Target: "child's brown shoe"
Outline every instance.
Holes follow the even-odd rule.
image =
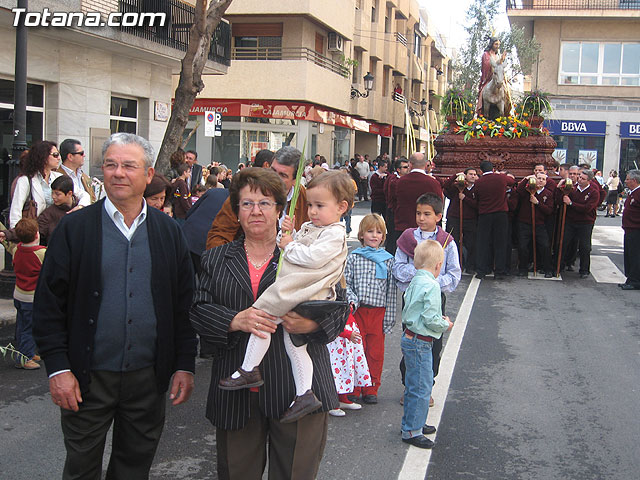
[[[222,390],[226,390],[231,391],[262,386],[264,383],[259,369],[256,365],[249,373],[241,368],[238,368],[239,378],[228,377],[219,381],[219,388]]]
[[[292,423],[296,421],[317,409],[323,406],[322,404],[311,390],[307,390],[302,396],[296,396],[293,403],[284,413],[280,419],[280,422],[285,423]]]

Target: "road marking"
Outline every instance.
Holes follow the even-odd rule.
[[[595,226],[592,235],[592,245],[595,246],[622,247],[624,238],[624,232],[620,226]]]
[[[591,262],[590,271],[597,283],[611,283],[616,284],[626,282],[626,276],[622,273],[608,256],[591,255]]]
[[[429,409],[428,424],[438,427],[442,416],[443,409],[457,358],[473,305],[481,281],[474,277],[471,281],[459,310],[454,326],[450,333],[442,355],[439,369],[438,380],[431,393],[436,405]],[[413,480],[425,478],[427,471],[432,451],[410,446],[398,476],[398,480]]]

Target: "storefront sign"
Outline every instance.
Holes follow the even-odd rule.
[[[579,136],[606,136],[606,122],[602,121],[563,120],[544,120],[544,126],[549,129],[550,135]]]
[[[304,120],[343,127],[355,130],[362,131],[391,138],[392,130],[391,125],[376,124],[327,109],[322,109],[312,104],[300,102],[279,102],[240,100],[196,99],[190,111],[190,115],[201,115],[211,111],[216,112],[224,116],[233,116],[261,118],[272,118],[298,120]]]
[[[640,122],[620,122],[620,138],[640,138]]]

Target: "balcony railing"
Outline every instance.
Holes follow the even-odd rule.
[[[170,47],[183,51],[187,50],[190,29],[194,21],[195,8],[179,0],[119,0],[118,4],[120,13],[136,13],[157,12],[166,14],[165,26],[138,27],[120,26],[121,31]],[[231,55],[231,30],[229,24],[221,21],[213,32],[208,56],[209,60],[229,66]]]
[[[403,94],[399,92],[393,92],[393,101],[395,101],[404,104],[405,102],[405,98]]]
[[[407,43],[408,44],[406,36],[400,33],[401,32],[396,32],[396,40],[400,43],[406,47],[407,47]]]
[[[640,0],[507,0],[507,10],[640,10]]]
[[[340,63],[333,60],[311,49],[304,47],[234,47],[232,50],[232,60],[303,60],[312,62],[332,72],[347,78],[350,74],[349,69]]]

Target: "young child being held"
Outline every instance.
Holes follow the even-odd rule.
[[[78,205],[78,200],[73,193],[73,180],[69,177],[64,175],[55,179],[51,185],[53,204],[45,209],[38,217],[37,220],[39,226],[40,238],[41,245],[47,245],[49,237],[61,219],[75,207]]]
[[[17,312],[16,317],[16,349],[29,360],[25,362],[18,361],[15,367],[29,370],[39,369],[40,365],[36,362],[40,359],[36,354],[36,345],[32,335],[33,305],[33,299],[46,248],[39,245],[40,239],[38,228],[38,224],[35,219],[24,218],[16,223],[15,232],[20,242],[17,246],[14,256],[13,263],[16,279],[14,291],[14,304]]]
[[[354,194],[350,179],[340,172],[330,171],[315,177],[306,187],[309,221],[303,224],[294,237],[288,233],[283,234],[279,244],[284,258],[278,278],[256,301],[252,307],[279,318],[292,310],[300,303],[311,300],[336,300],[335,286],[342,276],[348,251],[344,226],[340,222],[340,218],[353,204]],[[297,347],[292,343],[290,336],[285,329],[284,334],[285,347],[292,365],[292,372],[296,386],[296,398],[280,420],[286,423],[294,422],[323,405],[312,392],[313,366],[305,345]],[[252,334],[249,340],[242,366],[228,378],[220,380],[220,388],[224,390],[235,390],[260,386],[264,383],[258,366],[269,348],[271,337],[264,339]],[[293,220],[287,216],[282,223],[282,232],[293,232]]]
[[[394,259],[392,255],[382,248],[386,235],[386,226],[383,218],[378,214],[368,214],[360,222],[358,236],[362,246],[356,249],[348,256],[345,271],[345,278],[347,285],[347,299],[355,311],[354,316],[361,333],[366,358],[371,375],[372,385],[361,389],[356,388],[354,393],[357,398],[361,392],[363,402],[369,404],[377,404],[377,396],[383,367],[385,334],[391,333],[396,318],[397,288],[392,273]]]
[[[442,315],[440,287],[437,280],[444,261],[444,251],[440,244],[433,240],[427,240],[415,246],[414,261],[416,273],[405,293],[405,305],[402,312],[402,320],[406,327],[401,342],[401,348],[406,364],[404,406],[404,414],[402,420],[402,441],[420,448],[430,449],[435,444],[424,435],[423,431],[428,414],[430,397],[433,384],[432,353],[433,341],[441,337],[442,333],[454,326],[447,316]]]

